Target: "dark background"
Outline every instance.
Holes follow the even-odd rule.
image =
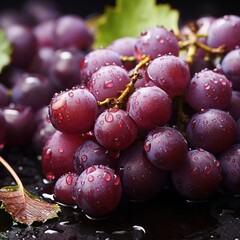
[[[180,10],[180,15],[182,20],[195,19],[203,15],[212,15],[218,17],[227,14],[233,14],[240,15],[240,5],[238,0],[227,0],[223,1],[203,0],[170,0],[162,1],[158,0],[157,3],[168,3],[174,8]],[[80,14],[83,18],[93,13],[99,13],[103,12],[105,5],[114,5],[116,0],[59,0],[56,1],[60,8],[62,12]],[[1,1],[0,5],[0,9],[5,9],[9,7],[17,8],[18,9],[22,7],[27,1],[17,0],[9,0],[7,1]],[[149,2],[146,0],[146,4]]]

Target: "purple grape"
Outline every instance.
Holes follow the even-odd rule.
[[[30,106],[34,112],[45,106],[50,102],[55,91],[54,87],[52,85],[49,80],[45,75],[39,74],[23,74],[18,80],[15,84],[12,89],[12,93],[11,98],[13,103],[25,106]]]
[[[72,89],[61,92],[53,97],[50,103],[49,108],[49,117],[51,122],[56,129],[63,132],[73,134],[85,133],[93,128],[98,111],[97,102],[93,94],[86,89],[82,89],[77,87],[72,88]]]
[[[47,141],[46,141],[42,150],[41,163],[44,176],[47,180],[52,180],[50,181],[56,180],[64,174],[70,172],[74,172],[73,162],[74,154],[79,146],[87,140],[81,135],[75,135],[63,133],[59,131],[57,131],[51,135]]]
[[[223,152],[219,155],[219,160],[221,164],[223,177],[223,186],[228,192],[239,194],[240,192],[240,144],[235,144],[231,146],[225,151]]]
[[[70,205],[75,205],[76,203],[74,197],[74,187],[79,175],[76,173],[66,173],[62,176],[55,182],[54,187],[54,196],[57,201],[63,204]]]
[[[32,60],[27,69],[28,72],[42,74],[49,76],[49,69],[52,63],[54,56],[54,52],[56,51],[52,48],[50,47],[39,47],[35,53],[35,54]]]
[[[127,71],[121,67],[114,65],[110,65],[108,66],[102,66],[100,69],[93,73],[88,83],[88,87],[90,91],[91,91],[98,101],[102,101],[106,99],[107,98],[111,98],[119,96],[119,92],[123,91],[128,83],[130,82],[130,79]]]
[[[223,58],[221,62],[221,68],[223,72],[227,77],[233,84],[232,86],[233,90],[235,90],[240,91],[240,49],[236,49],[227,53]]]
[[[190,200],[201,200],[210,197],[213,193],[217,191],[220,185],[222,179],[221,168],[220,162],[216,158],[213,154],[203,149],[196,149],[189,151],[185,160],[181,166],[177,169],[171,172],[172,181],[175,187],[180,194],[184,197]]]
[[[154,196],[162,190],[166,182],[167,172],[158,168],[151,163],[147,158],[145,154],[143,146],[143,142],[136,141],[135,143],[128,148],[122,152],[119,158],[118,167],[118,171],[121,178],[123,187],[123,191],[131,198],[129,199],[138,200],[146,200]]]
[[[29,107],[25,107],[21,105],[17,105],[11,104],[11,105],[4,107],[3,108],[3,114],[6,121],[6,145],[12,147],[18,147],[23,146],[29,143],[34,133],[35,129],[35,122],[34,115],[31,108]]]
[[[177,130],[173,128],[169,127],[157,127],[149,132],[145,140],[144,147],[145,152],[147,157],[152,164],[159,168],[163,170],[174,170],[181,166],[186,157],[188,150],[188,145],[186,140],[182,134]]]
[[[88,53],[85,57],[80,63],[80,77],[82,81],[82,84],[87,84],[93,73],[97,71],[100,67],[109,65],[113,65],[122,66],[122,63],[120,59],[120,55],[116,52],[112,50],[108,49],[97,49]]]
[[[229,104],[231,99],[232,89],[232,84],[224,75],[214,71],[207,69],[195,74],[193,78],[191,79],[190,83],[186,92],[186,101],[191,107],[197,111],[199,111],[202,109],[206,109],[213,108],[220,109],[224,110]]]
[[[117,39],[110,44],[107,48],[116,52],[120,54],[118,55],[124,56],[131,57],[135,55],[135,50],[136,38],[132,37],[123,37],[118,39]],[[123,64],[126,70],[130,70],[134,67],[136,63],[135,61],[131,62],[125,61],[127,62],[123,62]]]
[[[86,24],[84,20],[80,17],[76,15],[62,15],[56,20],[54,32],[55,47],[59,49],[60,48],[76,47],[77,48],[81,50],[86,50],[90,48],[93,42],[93,37],[89,30],[88,29]]]
[[[237,121],[240,117],[240,92],[238,91],[232,91],[232,94],[230,102],[227,108],[226,109],[227,113],[228,111],[232,117]]]
[[[127,112],[121,109],[115,108],[110,108],[105,111],[99,115],[96,121],[94,128],[94,133],[97,141],[103,146],[107,149],[120,150],[126,149],[127,147],[133,143],[136,138],[138,130],[137,126],[133,120],[127,113]]]
[[[140,128],[152,129],[157,126],[161,126],[167,123],[170,119],[172,111],[172,102],[170,98],[166,92],[158,87],[154,86],[152,87],[143,87],[136,90],[128,99],[127,104],[126,110],[130,116],[136,123]]]
[[[172,98],[172,97],[180,95],[184,93],[190,80],[190,73],[188,65],[179,57],[178,57],[171,55],[166,55],[154,59],[149,65],[147,69],[147,72],[149,77],[157,86],[161,88]]]
[[[89,217],[96,218],[100,218],[105,217],[112,213],[116,208],[121,200],[122,192],[122,185],[119,177],[114,170],[106,166],[102,165],[93,165],[82,172],[78,178],[75,185],[74,190],[74,194],[75,200],[77,204]]]
[[[193,115],[187,125],[186,131],[188,143],[193,147],[197,147],[202,148],[214,154],[223,152],[235,142],[237,135],[237,130],[236,123],[232,116],[226,112],[222,110],[216,109],[211,109],[207,110],[204,110],[200,112]]]
[[[36,51],[37,47],[37,42],[36,38],[31,29],[23,25],[15,24],[17,25],[12,25],[6,28],[6,36],[9,42],[11,43],[12,47],[12,52],[11,56],[12,64],[18,67],[25,67],[29,64],[33,57]]]
[[[75,86],[80,84],[79,65],[81,61],[84,57],[84,55],[82,52],[75,48],[67,48],[69,49],[65,49],[57,50],[54,54],[51,60],[51,62],[49,68],[49,76],[50,80],[55,87],[59,90],[62,90],[69,89]]]
[[[144,56],[148,55],[153,59],[161,55],[170,54],[177,56],[179,55],[179,48],[178,41],[172,30],[169,30],[162,26],[156,26],[147,29],[141,32],[140,36],[137,37],[135,47],[135,54],[138,60],[139,60]]]
[[[51,20],[44,21],[34,26],[33,30],[33,34],[35,35],[38,45],[39,48],[46,47],[55,48],[54,32],[55,26],[55,20],[51,19]]]
[[[199,18],[198,18],[196,22],[197,23],[199,30],[198,28],[198,33],[200,34],[204,34],[208,33],[209,29],[209,28],[211,25],[216,19],[216,17],[212,16],[203,16]]]
[[[81,173],[86,169],[91,166],[94,165],[104,165],[110,167],[114,169],[116,165],[116,160],[111,158],[107,150],[96,141],[90,139],[83,143],[76,151],[74,155],[73,165],[76,172],[80,174]]]
[[[45,119],[37,124],[37,127],[32,137],[33,149],[35,150],[37,154],[41,154],[43,148],[47,140],[57,131],[48,120]]]
[[[235,15],[225,15],[225,16],[218,18],[213,22],[209,28],[207,41],[207,45],[213,48],[216,48],[222,45],[224,45],[225,49],[227,52],[231,50],[240,45],[240,17]]]

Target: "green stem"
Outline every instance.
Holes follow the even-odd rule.
[[[121,93],[119,97],[115,98],[108,98],[103,101],[100,102],[99,100],[98,105],[100,107],[107,104],[109,105],[112,104],[114,108],[119,108],[119,105],[123,104],[126,97],[133,91],[134,91],[134,85],[138,79],[142,78],[141,74],[137,71],[141,68],[147,65],[150,61],[150,56],[144,56],[141,61],[137,64],[133,70],[131,75],[130,76],[130,81],[126,86],[126,87]]]

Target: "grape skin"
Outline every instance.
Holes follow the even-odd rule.
[[[115,108],[110,108],[105,111],[99,115],[95,123],[94,130],[94,134],[98,142],[108,150],[122,150],[128,147],[133,143],[136,138],[138,132],[138,128],[133,120],[128,114],[128,113],[121,109]]]
[[[85,133],[93,128],[98,111],[97,102],[93,94],[86,89],[82,89],[78,87],[73,88],[59,93],[60,94],[55,94],[50,103],[49,108],[49,117],[52,124],[57,130],[67,133],[74,134]]]
[[[151,129],[157,126],[161,126],[167,123],[171,117],[172,111],[172,102],[170,98],[166,92],[160,88],[155,86],[150,87],[146,87],[138,88],[129,98],[127,102],[126,110],[132,118],[140,128]]]
[[[171,55],[165,55],[156,58],[152,61],[150,63],[148,67],[147,68],[147,72],[149,77],[156,85],[164,90],[171,98],[175,96],[178,96],[184,93],[187,87],[190,80],[190,73],[188,65],[179,57]]]
[[[221,163],[222,168],[223,178],[222,184],[224,189],[231,193],[239,194],[240,192],[240,145],[239,143],[231,146],[225,151],[220,154],[219,156],[219,160]]]
[[[190,200],[200,200],[205,199],[209,197],[219,188],[221,180],[222,180],[221,167],[220,163],[213,154],[203,149],[195,149],[189,151],[183,164],[177,169],[171,172],[171,178],[174,185],[177,191],[184,197]]]
[[[233,144],[236,140],[237,134],[237,130],[236,123],[232,116],[226,112],[222,110],[216,109],[211,109],[207,110],[204,110],[200,112],[193,115],[187,125],[186,131],[188,143],[193,147],[197,147],[202,148],[212,153],[220,153],[225,150]]]
[[[106,99],[107,98],[112,98],[118,96],[119,92],[123,91],[128,83],[130,82],[130,79],[127,71],[121,67],[114,65],[110,65],[108,66],[104,66],[100,67],[100,69],[93,73],[87,85],[92,94],[96,97],[97,101],[102,101]]]
[[[179,55],[179,48],[178,41],[172,30],[169,30],[162,26],[157,26],[149,28],[141,32],[140,36],[137,37],[135,47],[135,55],[138,60],[139,60],[144,56],[150,56],[152,60],[157,57],[161,55],[170,54],[177,56]]]
[[[234,49],[226,54],[223,58],[220,65],[221,69],[223,72],[232,83],[232,87],[234,91],[235,90],[240,91],[240,49]]]
[[[97,71],[100,67],[109,65],[113,65],[122,66],[122,63],[120,59],[120,55],[116,52],[112,50],[108,49],[95,49],[97,50],[90,51],[84,58],[80,63],[80,73],[81,83],[87,85],[88,82],[93,73]]]
[[[123,187],[123,191],[128,195],[130,199],[135,200],[146,200],[153,197],[162,190],[166,182],[167,172],[158,168],[151,163],[146,156],[143,146],[144,146],[144,143],[140,141],[135,141],[133,145],[132,145],[124,151],[122,153],[119,159],[117,169],[118,167],[118,173],[121,178]]]
[[[63,204],[70,205],[75,205],[76,203],[74,197],[74,187],[77,179],[79,175],[76,173],[65,173],[65,174],[58,178],[54,185],[54,190],[53,188],[54,194],[54,196],[57,201]]]
[[[45,143],[42,150],[41,161],[44,177],[48,180],[52,181],[56,180],[64,174],[70,172],[75,172],[73,165],[73,158],[74,154],[79,146],[87,140],[81,135],[75,135],[63,133],[59,131],[54,132]]]
[[[115,159],[112,159],[108,153],[109,152],[94,139],[89,139],[81,145],[79,147],[76,151],[74,155],[73,164],[74,168],[77,173],[81,174],[84,170],[93,165],[104,165],[110,167],[114,169],[116,163]]]
[[[102,165],[93,165],[81,173],[76,181],[74,188],[74,198],[79,207],[91,218],[100,218],[108,216],[118,205],[121,199],[122,195],[122,185],[119,177],[114,170],[106,166]]]
[[[216,72],[212,70],[205,69],[200,72],[196,73],[189,83],[186,93],[186,101],[194,110],[199,111],[202,109],[206,109],[213,108],[220,109],[224,110],[229,104],[231,99],[232,91],[232,83],[222,74]]]
[[[222,45],[224,46],[226,51],[228,52],[236,47],[240,45],[240,17],[235,15],[225,15],[225,16],[218,18],[211,24],[209,28],[207,42],[208,46],[213,47],[211,48],[216,48]]]
[[[173,128],[169,127],[157,127],[149,132],[145,140],[144,148],[146,153],[147,157],[152,164],[159,168],[163,170],[168,170],[170,171],[176,169],[182,165],[188,151],[188,145],[186,140],[181,133],[177,130]]]

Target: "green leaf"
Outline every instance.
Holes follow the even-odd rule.
[[[0,73],[2,72],[3,68],[9,64],[11,60],[11,56],[12,50],[10,42],[6,39],[5,33],[1,28],[0,30]]]
[[[169,4],[156,4],[156,0],[116,0],[116,7],[107,6],[103,15],[100,17],[98,22],[95,22],[97,30],[95,37],[95,43],[94,48],[105,47],[109,45],[113,41],[119,38],[128,36],[131,37],[135,37],[139,36],[142,31],[150,27],[161,25],[168,29],[172,29],[175,33],[179,33],[178,24],[179,16],[179,12],[171,8]]]

